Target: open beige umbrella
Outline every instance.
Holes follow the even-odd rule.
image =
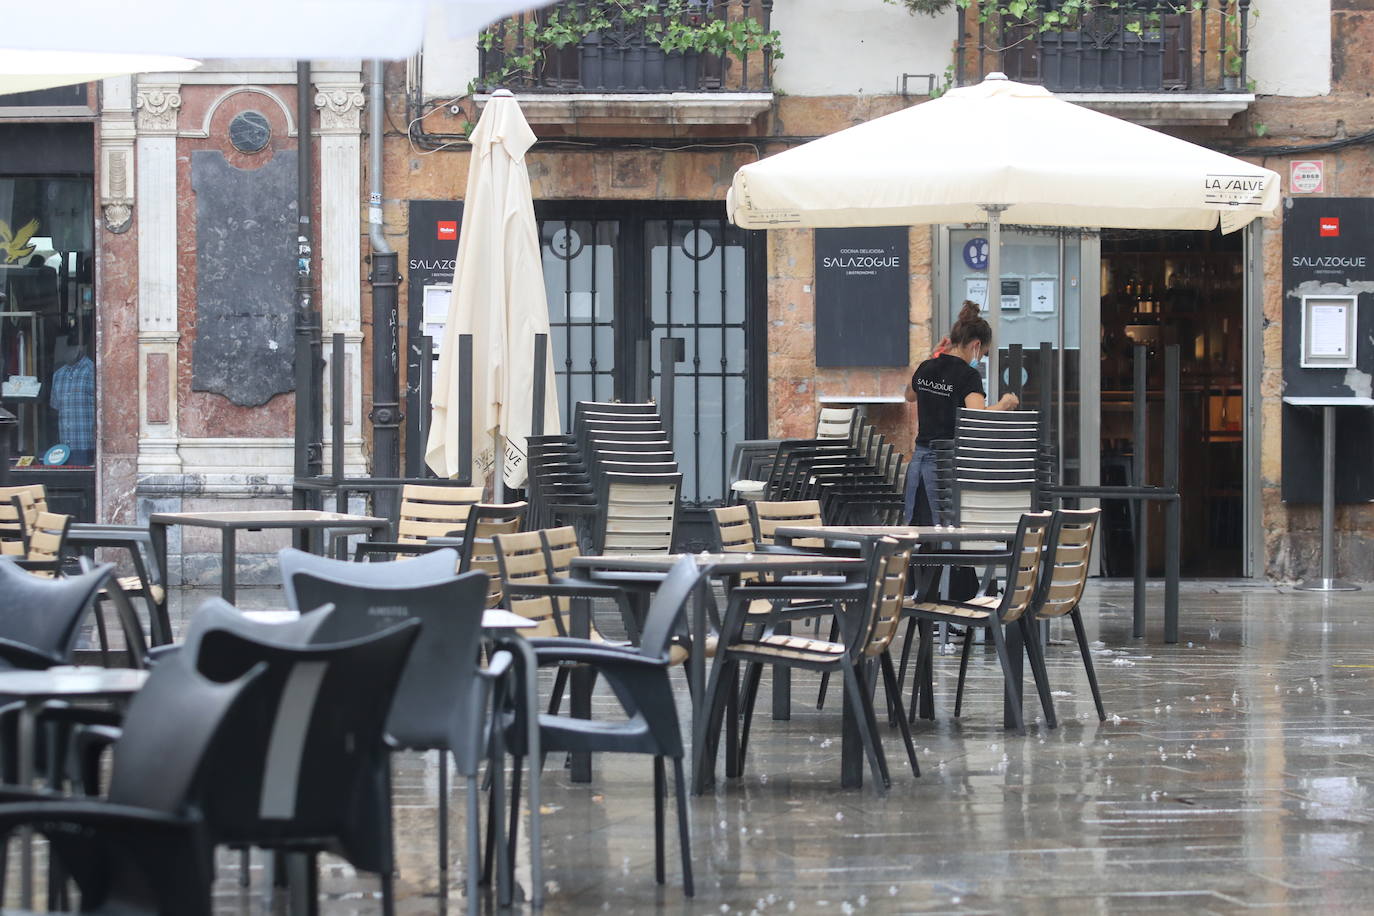
[[[898,226],[935,223],[988,222],[990,279],[1000,276],[1000,225],[1178,229],[1235,231],[1257,217],[1274,215],[1280,202],[1280,179],[1275,172],[1132,123],[1060,100],[1043,87],[1021,84],[994,73],[979,84],[836,133],[740,168],[726,199],[730,219],[743,228]],[[997,295],[988,296],[988,319],[996,332],[1001,307]],[[989,379],[997,379],[996,349],[989,354]]]
[[[498,89],[487,104],[471,136],[472,150],[448,319],[441,346],[438,373],[433,392],[431,425],[426,452],[426,464],[443,478],[459,475],[458,435],[461,421],[458,391],[457,346],[459,334],[473,334],[472,426],[474,446],[472,481],[477,484],[496,469],[497,486],[521,487],[526,480],[525,441],[530,434],[533,400],[535,335],[549,333],[548,309],[542,269],[542,258],[525,155],[536,139],[511,92]],[[557,396],[552,360],[545,360],[545,427],[559,429]]]

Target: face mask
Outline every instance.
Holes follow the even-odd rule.
[[[968,361],[970,366],[976,369],[980,368],[985,358],[982,354]]]

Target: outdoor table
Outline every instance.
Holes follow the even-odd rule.
[[[865,542],[888,537],[915,541],[919,545],[949,543],[957,545],[970,541],[983,542],[992,541],[1011,542],[1016,536],[1016,530],[947,526],[780,526],[775,532],[775,539],[784,543],[794,539],[809,538]],[[1024,665],[1022,639],[1018,626],[1006,629],[1006,642],[1018,698],[1022,692]],[[929,679],[921,685],[918,702],[919,713],[922,718],[934,719],[933,686],[933,671],[928,667],[925,673]],[[1009,728],[1014,726],[1013,704],[1004,692],[1004,726]],[[904,643],[899,684],[904,681],[910,645]]]
[[[172,525],[203,527],[219,529],[221,533],[221,597],[230,604],[236,600],[236,535],[239,530],[256,531],[267,529],[287,529],[307,532],[307,544],[309,532],[321,532],[326,529],[340,529],[362,533],[374,533],[387,530],[390,521],[381,518],[311,510],[244,511],[155,513],[149,519],[155,554],[160,569],[167,570],[166,529]]]
[[[570,567],[593,580],[614,581],[614,576],[600,577],[599,573],[632,572],[667,573],[683,556],[692,559],[704,579],[760,572],[785,573],[836,572],[846,574],[863,573],[867,562],[859,558],[806,554],[753,553],[712,553],[704,551],[696,554],[613,555],[576,557]],[[693,696],[691,780],[693,794],[700,794],[715,775],[705,769],[709,704],[706,694],[707,589],[700,585],[694,590],[689,628],[694,644],[687,665]],[[585,602],[574,602],[570,625],[573,637],[589,638],[590,620]],[[571,699],[574,714],[590,715],[590,696],[574,679]],[[587,766],[585,779],[591,778]]]
[[[1335,479],[1335,407],[1342,406],[1374,407],[1374,398],[1350,396],[1284,396],[1282,402],[1296,406],[1322,408],[1323,445],[1322,450],[1322,512],[1320,573],[1319,578],[1306,580],[1295,587],[1299,590],[1326,592],[1359,590],[1359,586],[1336,578],[1334,569]]]
[[[17,670],[0,672],[0,694],[22,698],[23,705],[19,718],[17,747],[19,784],[26,789],[31,788],[34,776],[33,765],[36,744],[35,733],[37,718],[46,702],[53,699],[74,700],[125,699],[140,690],[150,673],[145,670],[83,666],[57,666],[42,670]],[[31,910],[33,903],[32,858],[32,830],[26,827],[21,832],[21,908]]]

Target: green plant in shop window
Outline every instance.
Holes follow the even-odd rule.
[[[37,247],[29,242],[38,230],[39,222],[36,218],[23,225],[16,233],[6,221],[0,219],[0,252],[5,255],[3,263],[16,263],[33,254]]]

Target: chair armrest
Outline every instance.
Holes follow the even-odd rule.
[[[536,646],[536,653],[541,663],[555,661],[585,664],[600,668],[614,667],[665,668],[668,664],[667,660],[648,657],[640,653],[637,649],[616,647],[580,639],[561,637],[540,638]]]
[[[58,665],[66,664],[67,660],[57,654],[50,654],[23,643],[0,637],[0,658],[17,668],[29,670],[43,670]]]
[[[200,823],[195,820],[150,809],[99,801],[73,800],[69,798],[33,795],[31,800],[0,802],[0,833],[7,833],[16,827],[28,825],[53,824],[115,828],[135,826],[159,828],[185,829]]]
[[[843,579],[841,584],[830,584],[809,588],[799,585],[794,582],[771,585],[767,584],[738,586],[730,592],[731,599],[752,600],[789,600],[797,598],[804,598],[829,601],[851,601],[864,599],[868,592],[868,585],[864,583],[850,583]]]
[[[479,668],[477,674],[483,679],[489,681],[495,681],[505,677],[515,662],[512,652],[505,650],[493,652],[487,666],[483,668]]]
[[[422,553],[433,552],[443,548],[448,545],[436,544],[432,541],[419,543],[407,543],[387,541],[361,541],[355,547],[354,555],[356,559],[364,554],[383,553],[381,554]]]

